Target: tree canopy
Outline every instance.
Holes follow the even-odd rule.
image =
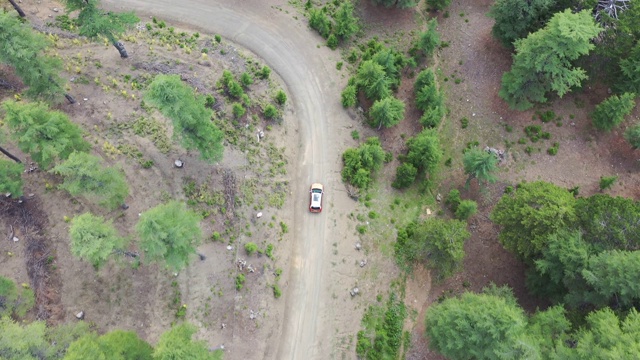
[[[44,51],[49,45],[48,39],[42,34],[36,32],[27,25],[22,23],[16,18],[10,14],[3,11],[0,14],[0,62],[5,63],[13,67],[16,73],[29,88],[25,93],[28,97],[55,103],[63,98],[65,81],[59,75],[62,69],[62,63],[59,59],[45,55]]]
[[[109,257],[116,250],[121,250],[125,245],[125,239],[118,235],[117,231],[110,221],[105,221],[104,218],[86,213],[73,218],[70,229],[71,245],[71,251],[74,256],[90,262],[96,269],[106,262]]]
[[[436,131],[431,129],[423,129],[419,134],[407,141],[408,150],[407,161],[412,164],[418,169],[429,173],[434,171],[437,167],[442,157],[442,149],[440,145],[439,137]]]
[[[363,90],[367,98],[374,100],[382,99],[390,95],[390,87],[389,79],[385,71],[384,67],[372,60],[368,60],[361,63],[356,75],[356,83],[359,89]]]
[[[380,140],[377,137],[367,138],[367,140],[357,148],[349,148],[344,152],[342,157],[344,166],[341,174],[344,181],[348,182],[356,187],[365,189],[369,186],[373,179],[373,175],[381,168],[384,161],[385,153],[381,146]]]
[[[13,315],[19,317],[24,317],[27,311],[33,307],[35,302],[33,290],[25,287],[17,287],[15,283],[10,279],[0,276],[0,318]]]
[[[86,153],[73,152],[66,161],[58,165],[51,170],[53,172],[64,177],[64,181],[59,187],[67,191],[73,196],[83,196],[111,210],[123,205],[125,200],[129,194],[129,188],[125,177],[122,171],[113,167],[104,167],[100,158]]]
[[[0,160],[0,194],[4,194],[9,193],[13,196],[16,197],[22,196],[23,192],[22,190],[23,182],[21,177],[24,169],[24,167],[22,164],[11,161],[5,160]]]
[[[593,125],[600,130],[610,131],[623,122],[625,117],[630,114],[635,106],[635,99],[636,95],[632,93],[625,93],[620,96],[613,95],[606,99],[595,107],[594,111],[591,114]]]
[[[189,257],[196,253],[196,247],[200,244],[202,235],[199,223],[201,219],[198,214],[188,209],[184,203],[176,201],[172,201],[168,203],[159,205],[141,214],[140,219],[136,226],[136,230],[140,240],[140,245],[145,255],[145,260],[149,262],[164,261],[173,271],[178,271],[186,267],[189,263]]]
[[[204,360],[222,360],[222,354],[219,350],[214,352],[209,352],[206,343],[202,341],[192,340],[192,337],[196,330],[195,326],[185,323],[175,326],[170,330],[161,335],[160,339],[153,353],[154,360],[170,360],[181,359]]]
[[[495,19],[495,22],[492,29],[493,36],[497,38],[506,48],[513,48],[514,41],[525,37],[541,28],[551,16],[557,0],[534,0],[530,1],[512,0],[497,0],[491,7],[488,15]]]
[[[464,257],[464,252],[463,248],[464,244],[471,236],[467,229],[467,223],[459,220],[446,220],[437,218],[433,218],[419,223],[411,223],[404,228],[398,231],[398,238],[396,246],[396,252],[410,262],[419,262],[436,271],[440,279],[449,276],[455,272],[460,266]]]
[[[181,81],[179,75],[157,75],[150,85],[144,99],[156,107],[166,116],[172,120],[175,129],[174,136],[180,138],[183,146],[188,150],[197,149],[205,161],[216,162],[223,158],[223,133],[211,121],[213,114],[205,105],[205,101],[203,97],[195,94],[192,88]]]
[[[430,346],[451,360],[461,359],[492,359],[501,358],[501,354],[514,349],[521,336],[525,331],[527,319],[522,309],[518,307],[515,301],[492,295],[467,293],[458,298],[449,298],[438,304],[433,305],[428,309],[426,317],[426,331],[430,341]]]
[[[574,87],[580,86],[582,81],[588,77],[583,69],[574,66],[572,62],[593,49],[594,45],[591,40],[599,34],[602,29],[594,22],[593,17],[589,11],[574,13],[568,9],[563,12],[557,13],[552,17],[544,28],[530,34],[526,38],[515,40],[515,53],[511,70],[503,75],[501,88],[499,94],[513,109],[524,110],[531,108],[536,103],[546,103],[548,93],[553,92],[560,97],[564,96]]]
[[[64,0],[68,13],[79,10],[77,19],[79,26],[80,35],[85,36],[90,39],[95,40],[100,36],[106,37],[118,50],[124,59],[127,55],[121,44],[118,44],[117,37],[122,35],[128,29],[141,20],[132,12],[127,12],[119,13],[110,11],[106,12],[99,8],[99,0]]]
[[[7,101],[2,104],[6,113],[5,120],[13,138],[21,150],[29,154],[34,161],[42,168],[47,169],[58,160],[65,160],[75,151],[83,152],[90,150],[90,145],[82,137],[82,131],[79,126],[71,122],[65,113],[58,111],[50,111],[47,105],[42,103],[30,103]]]
[[[491,220],[502,227],[499,238],[504,247],[525,259],[532,259],[546,247],[549,235],[570,227],[576,219],[575,208],[575,197],[567,190],[546,182],[538,181],[529,183],[521,183],[517,188],[514,194],[504,194],[491,213]]]
[[[376,100],[369,110],[369,114],[372,125],[377,126],[379,130],[382,127],[389,128],[399,123],[404,117],[405,105],[403,101],[391,96],[378,100]]]
[[[463,163],[466,175],[468,175],[467,186],[471,180],[471,179],[476,178],[480,184],[483,182],[490,183],[494,183],[497,179],[495,174],[498,170],[498,160],[495,154],[491,152],[483,150],[477,147],[472,148],[467,150],[463,157]]]

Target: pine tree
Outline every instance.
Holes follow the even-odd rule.
[[[635,94],[631,93],[625,93],[620,96],[612,95],[601,103],[597,105],[591,115],[592,120],[595,127],[601,130],[610,131],[624,121],[625,117],[630,114],[635,106]]]
[[[376,100],[369,110],[369,115],[371,120],[371,124],[379,129],[382,127],[389,128],[399,123],[404,117],[405,105],[403,101],[391,96],[380,100]]]
[[[526,38],[515,41],[515,48],[516,52],[511,70],[503,75],[501,88],[499,94],[513,109],[524,110],[531,108],[534,103],[543,103],[547,101],[547,94],[553,92],[562,98],[571,88],[579,86],[583,80],[587,78],[585,71],[572,65],[573,61],[584,55],[588,54],[594,47],[591,40],[599,34],[601,29],[594,21],[592,16],[587,10],[574,14],[568,9],[563,12],[557,13],[552,17],[544,28],[530,34]]]

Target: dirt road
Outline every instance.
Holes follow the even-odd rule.
[[[326,359],[331,349],[331,327],[323,320],[330,317],[321,315],[330,302],[327,265],[331,240],[339,236],[336,226],[330,227],[327,213],[313,215],[308,213],[307,200],[308,186],[313,182],[324,182],[328,191],[325,205],[339,206],[350,201],[343,192],[332,191],[340,186],[340,161],[335,139],[329,139],[332,128],[337,128],[336,124],[345,124],[350,120],[339,103],[339,93],[345,80],[339,78],[335,70],[335,59],[338,55],[323,47],[316,47],[322,40],[306,28],[306,21],[294,19],[294,14],[272,7],[279,1],[189,0],[128,0],[124,1],[106,0],[105,6],[119,10],[134,10],[141,16],[153,15],[189,26],[210,34],[218,34],[250,50],[261,58],[284,80],[293,105],[293,115],[298,124],[298,137],[286,146],[297,149],[296,170],[291,180],[295,210],[293,229],[294,238],[289,273],[289,285],[284,298],[286,302],[282,328],[276,329],[270,338],[280,342],[275,353],[255,354],[255,358],[282,359]]]

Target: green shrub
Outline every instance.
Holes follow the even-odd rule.
[[[238,291],[242,289],[244,285],[246,279],[244,274],[238,274],[235,279],[235,282],[236,288]]]
[[[624,137],[634,149],[636,149],[640,148],[640,124],[635,124],[627,129],[624,134]]]
[[[288,233],[289,229],[288,230],[288,225],[286,223],[282,222],[280,222],[281,232],[284,234]]]
[[[342,105],[346,108],[355,106],[357,99],[356,94],[357,96],[357,89],[355,85],[348,85],[342,92],[341,97],[342,101]]]
[[[285,92],[283,90],[279,90],[276,95],[275,98],[276,103],[280,104],[278,105],[283,105],[285,104],[287,100],[287,96]]]
[[[451,189],[445,200],[445,204],[449,206],[450,210],[455,213],[457,210],[461,202],[461,198],[460,191],[457,189]]]
[[[327,45],[330,49],[334,50],[336,49],[338,45],[338,41],[337,37],[333,34],[332,34],[328,37],[327,41]]]
[[[211,95],[206,95],[205,100],[205,106],[209,108],[213,108],[216,103],[216,99]]]
[[[258,249],[258,247],[255,243],[251,242],[249,242],[244,245],[245,250],[249,256],[253,255]]]
[[[437,11],[443,10],[449,6],[451,2],[451,0],[426,0],[426,4],[428,8],[428,9],[432,10]]]
[[[270,119],[276,118],[278,115],[278,111],[275,106],[271,105],[273,104],[268,104],[263,110],[263,114],[265,118]]]
[[[214,241],[219,241],[221,238],[221,234],[219,233],[220,232],[214,231],[211,236],[211,239]]]
[[[228,84],[228,90],[230,95],[235,98],[240,99],[244,93],[242,86],[237,82],[235,80],[231,80]]]
[[[273,291],[274,296],[276,299],[281,297],[282,293],[281,290],[277,284],[274,284],[272,285]]]
[[[624,121],[625,116],[629,115],[635,106],[635,94],[631,93],[625,93],[619,97],[616,94],[611,96],[598,105],[597,105],[595,109],[591,114],[593,125],[600,130],[610,131]]]
[[[469,200],[462,200],[459,204],[456,211],[455,212],[456,218],[460,219],[461,220],[466,220],[477,212],[477,204],[475,201]]]
[[[392,187],[398,189],[402,189],[407,187],[411,185],[415,181],[418,171],[415,166],[410,163],[404,163],[397,167],[396,173],[396,177],[393,183],[392,182]]]
[[[265,254],[268,258],[273,259],[273,254],[274,246],[272,244],[268,244],[265,251]]]
[[[357,140],[360,138],[360,135],[358,131],[357,130],[353,130],[351,133],[351,135],[352,139]]]
[[[245,72],[244,72],[241,74],[240,81],[244,87],[246,87],[250,86],[254,82],[253,78],[249,73]]]
[[[599,182],[599,186],[601,190],[605,190],[611,188],[618,178],[618,176],[604,176],[602,177],[601,177]]]
[[[465,117],[463,117],[460,122],[461,122],[461,128],[463,129],[467,128],[469,123],[469,119]]]
[[[221,36],[217,34],[213,36],[215,37],[214,38],[217,43],[221,43],[222,38],[221,37]]]
[[[233,103],[232,106],[232,112],[235,118],[240,118],[246,113],[246,109],[244,107],[241,103]]]
[[[266,65],[260,70],[259,74],[258,74],[261,79],[268,79],[270,75],[271,71],[271,69],[267,66]]]

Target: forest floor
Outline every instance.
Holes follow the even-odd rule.
[[[122,61],[113,47],[57,36],[55,52],[66,62],[66,75],[79,104],[59,107],[84,128],[96,151],[112,165],[122,166],[133,190],[126,209],[107,213],[80,199],[73,199],[54,187],[60,180],[40,170],[26,174],[25,194],[38,204],[41,228],[35,231],[50,240],[51,253],[46,258],[53,295],[49,301],[58,305],[50,315],[50,322],[76,321],[74,315],[81,310],[102,332],[118,328],[136,331],[151,343],[177,319],[174,315],[183,303],[188,305],[187,319],[201,326],[200,336],[213,347],[223,344],[232,350],[227,359],[269,357],[283,328],[284,302],[274,299],[270,285],[279,284],[284,290],[289,286],[286,272],[280,280],[274,275],[275,269],[288,269],[295,260],[290,258],[293,235],[282,230],[280,223],[292,225],[299,205],[289,194],[299,149],[293,146],[298,127],[292,104],[286,106],[282,125],[250,118],[260,111],[257,107],[227,131],[237,137],[220,164],[208,165],[174,145],[165,147],[171,136],[168,124],[156,112],[147,112],[139,106],[142,93],[131,86],[132,81],[147,82],[149,75],[162,72],[178,74],[198,89],[213,89],[223,69],[237,71],[266,64],[261,59],[226,38],[218,45],[209,33],[200,36],[201,46],[211,48],[206,58],[198,50],[189,54],[146,33],[144,25],[152,20],[145,17],[135,35],[122,39],[133,57]],[[637,199],[640,195],[637,155],[622,138],[624,127],[605,134],[594,131],[587,114],[605,97],[608,89],[585,84],[584,90],[528,112],[512,112],[497,95],[502,73],[510,68],[510,53],[491,37],[492,20],[486,15],[492,0],[456,0],[445,13],[425,13],[423,8],[396,10],[373,6],[370,1],[359,1],[358,12],[366,25],[367,36],[379,35],[400,43],[406,34],[423,27],[427,16],[437,16],[442,40],[449,44],[437,52],[435,62],[450,113],[442,129],[442,141],[453,164],[439,175],[443,197],[453,188],[463,189],[462,196],[479,202],[479,212],[470,221],[472,237],[465,247],[464,270],[443,282],[433,282],[428,271],[417,268],[408,281],[405,301],[414,313],[409,321],[413,336],[407,359],[441,359],[429,350],[423,337],[425,309],[444,296],[451,296],[467,290],[479,291],[490,282],[510,285],[522,305],[528,312],[547,305],[543,300],[530,297],[524,287],[524,267],[497,242],[498,229],[488,220],[489,213],[507,186],[523,181],[545,180],[569,188],[577,186],[585,197],[598,191],[599,177],[617,175],[619,179],[608,193]],[[188,200],[184,188],[196,186],[197,194],[211,197],[213,206],[191,197],[199,211],[210,213],[203,222],[205,235],[221,232],[223,241],[207,241],[197,250],[207,257],[176,276],[157,265],[137,266],[126,258],[95,272],[91,266],[72,257],[68,248],[68,224],[63,219],[89,210],[112,219],[123,235],[132,233],[138,214],[170,197]],[[323,291],[325,329],[318,341],[331,350],[331,358],[355,358],[354,342],[363,309],[399,275],[388,252],[394,234],[387,223],[377,234],[373,230],[360,239],[372,244],[365,255],[371,264],[359,273],[353,245],[358,239],[352,214],[365,211],[337,201],[329,205],[334,212],[330,219],[336,234],[344,235],[345,240],[328,242],[334,247],[326,258],[332,285]],[[419,114],[412,103],[412,77],[406,73],[398,96],[407,102],[407,117],[399,126],[377,133],[362,123],[359,113],[349,110],[350,121],[331,124],[334,132],[360,131],[361,137],[380,135],[384,148],[398,154],[403,151],[404,137],[419,132]],[[480,189],[475,182],[465,191],[461,149],[471,142],[507,151],[497,183]],[[26,242],[1,242],[0,247],[0,274],[28,284],[25,253]],[[23,1],[29,17],[46,22],[61,14],[62,6],[54,1]],[[274,90],[284,86],[275,72],[273,80],[252,84],[250,94],[255,104],[266,101]],[[235,178],[237,195],[246,202],[231,213],[219,198],[225,194],[225,176]],[[526,125],[540,125],[553,136],[535,143],[518,144]],[[274,259],[263,256],[248,258],[241,249],[250,240],[265,249],[268,243],[275,245]],[[243,291],[236,291],[235,276],[241,271],[236,265],[238,259],[246,259],[257,271],[248,274]],[[387,207],[387,201],[403,195],[385,185],[375,191],[373,206]],[[288,9],[290,21],[304,22],[297,9],[280,0],[268,0],[262,6]],[[136,134],[133,124],[143,117],[159,130],[156,137]],[[367,293],[352,305],[346,290],[356,284]],[[398,160],[386,166],[378,180],[390,184]],[[546,124],[535,118],[535,111],[553,110],[557,118]],[[328,146],[341,150],[356,143],[337,135]],[[219,114],[228,114],[228,100],[213,91],[209,92],[219,100]],[[559,153],[553,157],[545,151],[558,141]],[[254,142],[258,130],[265,130],[266,142]],[[174,159],[185,160],[185,169],[173,168]],[[3,216],[0,225],[6,229],[13,218]],[[146,160],[154,161],[150,170],[140,166]],[[461,118],[468,118],[468,128],[461,128]],[[342,112],[338,102],[326,105]],[[188,18],[179,26],[188,29]],[[442,205],[433,203],[433,213]]]

